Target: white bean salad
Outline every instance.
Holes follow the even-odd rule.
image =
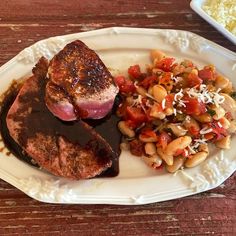
[[[231,81],[218,73],[213,65],[207,65],[200,69],[191,61],[185,59],[179,63],[173,58],[158,50],[152,50],[150,54],[152,60],[152,64],[147,66],[146,71],[142,72],[139,65],[130,66],[128,70],[128,76],[121,75],[114,78],[120,90],[121,102],[117,110],[117,114],[122,120],[117,124],[123,136],[122,148],[128,148],[133,155],[141,157],[149,166],[156,169],[165,166],[166,170],[172,173],[183,167],[189,168],[197,166],[205,160],[209,154],[208,144],[213,143],[217,147],[223,149],[230,149],[231,135],[236,132],[236,102],[235,100],[236,94],[233,89]]]

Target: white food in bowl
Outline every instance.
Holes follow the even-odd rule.
[[[215,19],[215,20],[229,31],[236,36],[236,0],[208,0],[207,2],[202,5],[202,9],[210,16]]]

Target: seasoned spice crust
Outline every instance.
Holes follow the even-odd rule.
[[[46,104],[49,109],[54,115],[63,120],[68,121],[84,118],[99,119],[105,117],[111,110],[116,96],[118,92],[118,88],[113,81],[113,77],[97,54],[91,49],[86,46],[83,42],[77,40],[68,44],[51,59],[48,71],[49,82],[47,83],[45,97]]]
[[[106,68],[104,64],[94,51],[88,48],[83,42],[77,40],[65,46],[65,48],[58,53],[51,61],[49,67],[49,76],[52,80],[52,82],[56,84],[65,90],[69,93],[79,93],[80,96],[87,96],[87,94],[98,93],[109,87],[111,83],[113,83],[112,75],[110,73]]]

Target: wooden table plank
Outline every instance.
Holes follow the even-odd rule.
[[[221,186],[208,192],[176,200],[150,204],[142,206],[81,205],[48,204],[35,201],[7,183],[0,180],[0,235],[110,235],[221,235],[236,235],[236,173]],[[38,1],[22,0],[14,1],[1,0],[0,7],[0,65],[4,64],[21,50],[39,40],[53,36],[97,29],[107,27],[120,26],[175,29],[187,30],[196,33],[221,45],[236,52],[236,47],[211,26],[190,9],[188,0],[177,1],[173,0],[148,0],[110,1],[106,0],[74,1]]]

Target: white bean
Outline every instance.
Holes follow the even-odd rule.
[[[166,162],[167,165],[173,165],[173,156],[167,155],[165,154],[161,148],[157,148],[157,152],[158,154],[161,158],[162,159]]]
[[[146,143],[144,147],[145,151],[145,153],[151,156],[155,154],[156,154],[156,145],[153,143]]]
[[[152,89],[153,96],[156,100],[157,102],[161,103],[164,98],[166,97],[167,93],[166,89],[162,86],[160,85],[154,85]]]
[[[228,81],[230,80],[222,76],[217,76],[215,82],[215,86],[218,90],[219,87],[221,90],[227,87],[230,81]]]
[[[153,95],[153,87],[150,86],[148,89],[148,95],[149,93],[152,97]]]
[[[189,136],[182,136],[184,137],[180,137],[174,140],[168,144],[164,152],[165,154],[169,156],[173,156],[176,152],[178,149],[182,149],[181,150],[185,148],[190,145],[191,141],[192,143],[192,138]]]
[[[150,157],[144,156],[142,156],[142,158],[148,166],[152,167],[153,168],[159,168],[157,167],[161,166],[162,162],[162,160],[158,155],[154,154],[154,155]]]
[[[169,116],[173,114],[174,113],[174,109],[170,107],[169,107],[165,109],[164,112],[166,116]]]
[[[208,144],[200,144],[198,150],[202,152],[205,152],[209,154],[209,151]]]
[[[224,108],[226,112],[230,112],[234,120],[235,118],[236,120],[236,101],[231,97],[227,94],[225,93],[221,93],[220,95],[224,96],[224,102],[221,104],[222,105],[220,106]]]
[[[135,132],[127,125],[125,121],[121,121],[118,123],[118,127],[119,129],[122,134],[127,136],[131,138],[135,137]]]
[[[175,172],[183,166],[185,159],[184,157],[176,157],[174,160],[173,165],[167,165],[166,168],[168,172],[173,173]]]
[[[158,119],[164,119],[166,116],[164,112],[159,109],[159,105],[158,104],[154,104],[151,108],[150,112],[150,116],[151,116]]]
[[[223,149],[230,149],[231,138],[230,140],[231,136],[229,135],[227,135],[227,136],[215,142],[215,145],[220,148]]]
[[[200,115],[195,115],[193,116],[195,120],[196,120],[202,123],[207,123],[212,122],[212,118],[210,114],[209,113],[205,113]]]
[[[192,155],[188,158],[187,159],[185,162],[185,167],[191,168],[196,166],[203,162],[206,158],[207,158],[208,154],[207,152],[202,151],[197,153],[193,155]]]
[[[226,85],[228,86],[221,90],[221,91],[225,93],[229,93],[233,92],[233,85],[231,81],[229,81],[228,85]]]
[[[192,69],[191,72],[191,74],[198,75],[198,70],[196,69]]]
[[[213,119],[218,120],[225,116],[225,111],[222,107],[218,106],[220,107],[215,107],[211,109],[215,111],[215,114],[213,115]]]
[[[187,130],[193,129],[197,131],[201,130],[200,129],[200,127],[197,121],[191,117],[189,116],[187,116],[189,117],[184,120],[183,125]]]
[[[187,133],[187,130],[182,127],[182,126],[178,124],[171,123],[167,125],[167,128],[170,128],[174,134],[178,137],[183,136]]]

